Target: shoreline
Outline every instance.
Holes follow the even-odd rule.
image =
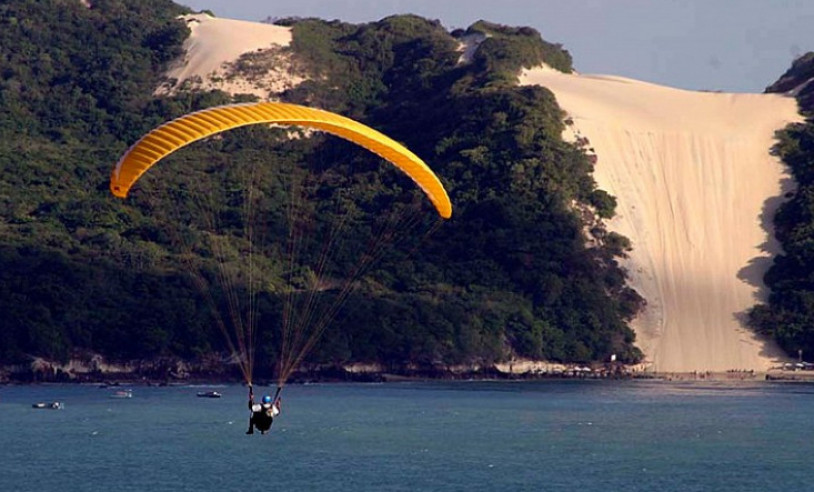
[[[814,383],[814,370],[793,370],[773,369],[766,371],[742,370],[674,372],[658,372],[643,370],[642,366],[606,365],[590,367],[586,365],[556,365],[553,369],[547,365],[545,370],[533,369],[520,372],[511,371],[501,364],[491,366],[419,367],[413,366],[383,369],[376,367],[352,365],[335,365],[314,367],[294,373],[286,384],[294,385],[332,383],[381,383],[451,381],[507,381],[580,380],[607,380],[656,381],[690,383],[704,383],[805,382]],[[187,367],[179,371],[176,363],[171,369],[159,363],[160,370],[153,364],[149,364],[150,370],[72,372],[54,366],[21,368],[10,366],[0,367],[0,385],[75,384],[98,385],[102,387],[135,386],[162,386],[244,384],[241,374],[229,367],[218,370],[191,370]],[[252,381],[257,386],[275,386],[276,378],[261,376]]]

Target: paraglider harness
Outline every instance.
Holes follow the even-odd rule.
[[[282,386],[278,386],[274,397],[270,403],[254,404],[253,386],[249,382],[249,401],[248,405],[251,412],[249,423],[249,427],[246,434],[253,434],[256,427],[262,434],[266,433],[272,428],[274,417],[280,413],[280,394],[282,390]]]

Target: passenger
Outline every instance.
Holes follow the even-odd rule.
[[[256,404],[254,401],[252,384],[249,384],[249,401],[248,405],[251,412],[249,423],[249,427],[246,434],[253,434],[255,428],[261,432],[261,434],[266,434],[271,428],[273,424],[273,420],[281,411],[281,399],[279,396],[273,401],[269,395],[264,395],[261,400],[261,404]]]

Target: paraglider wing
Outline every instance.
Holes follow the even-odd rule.
[[[325,131],[353,142],[377,154],[403,171],[424,191],[442,218],[450,218],[452,211],[450,200],[438,178],[424,162],[407,148],[383,134],[361,123],[331,112],[287,103],[259,102],[255,103],[224,105],[203,110],[180,117],[154,129],[144,136],[125,153],[112,172],[110,190],[116,197],[125,198],[133,184],[149,169],[167,155],[191,143],[230,129],[253,124],[274,124],[303,126]]]

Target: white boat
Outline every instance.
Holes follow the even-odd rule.
[[[128,389],[126,390],[121,390],[117,391],[110,395],[111,398],[123,399],[124,398],[132,398],[133,396],[132,390]]]
[[[40,402],[32,404],[32,408],[39,409],[52,409],[59,410],[64,409],[64,404],[61,402]]]
[[[208,391],[204,392],[198,392],[197,395],[198,397],[211,398],[221,398],[222,394],[216,391]]]

